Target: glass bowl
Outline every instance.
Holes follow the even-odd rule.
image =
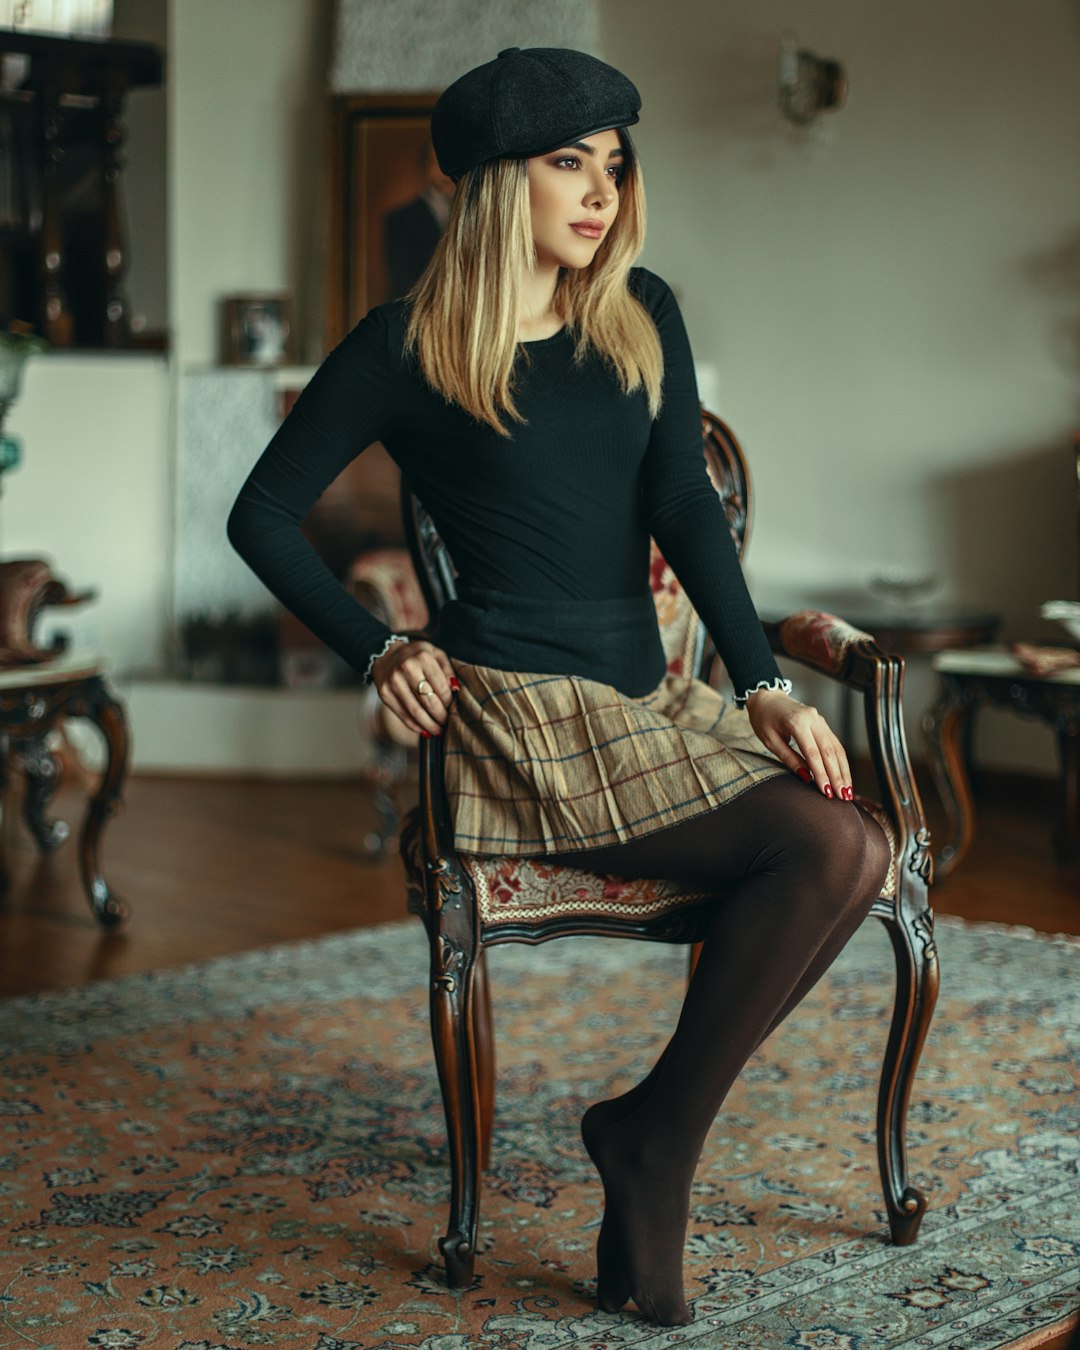
[[[899,608],[913,605],[924,599],[938,587],[939,579],[936,574],[916,572],[900,566],[884,567],[872,576],[869,583],[871,590]]]

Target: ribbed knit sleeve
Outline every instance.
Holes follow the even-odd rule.
[[[712,637],[739,699],[760,686],[783,687],[783,681],[749,594],[721,502],[709,478],[703,458],[700,407],[690,346],[679,309],[669,287],[659,277],[640,269],[636,289],[655,321],[664,351],[663,407],[653,428],[643,464],[641,484],[643,506],[650,531]]]
[[[330,354],[315,373],[244,482],[227,520],[227,535],[234,548],[275,597],[325,643],[365,676],[370,661],[385,645],[392,631],[354,598],[321,559],[299,528],[310,508],[342,470],[371,443],[392,433],[399,368],[389,352],[386,309],[377,309],[368,314]]]

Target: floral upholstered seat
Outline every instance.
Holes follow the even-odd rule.
[[[595,919],[614,917],[656,918],[684,908],[715,900],[717,893],[662,879],[629,879],[590,872],[533,858],[497,857],[461,853],[457,854],[473,881],[481,930],[494,930],[503,924],[556,918]],[[422,903],[423,864],[420,853],[419,812],[414,809],[406,819],[400,844],[409,885],[416,891],[414,903]],[[889,816],[879,805],[860,797],[857,801],[877,819],[889,839],[892,858],[879,898],[890,901],[896,888],[896,833]]]

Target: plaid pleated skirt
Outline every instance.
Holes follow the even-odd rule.
[[[697,678],[667,674],[646,694],[632,697],[601,681],[578,676],[508,671],[453,659],[461,688],[453,700],[444,733],[446,785],[453,815],[457,849],[476,854],[526,856],[625,843],[727,803],[757,783],[788,771],[756,739],[745,711],[736,708],[721,693]]]

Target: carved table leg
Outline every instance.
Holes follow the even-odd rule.
[[[122,788],[127,769],[129,746],[126,718],[122,707],[111,695],[100,680],[94,680],[88,689],[82,714],[98,727],[105,739],[107,758],[100,785],[89,801],[79,840],[79,862],[83,886],[95,915],[105,927],[115,926],[130,913],[128,905],[112,892],[101,874],[99,862],[99,843],[106,822],[122,808]]]
[[[46,746],[46,732],[32,740],[21,742],[19,750],[26,777],[26,789],[23,810],[26,825],[43,853],[55,849],[69,837],[70,828],[64,820],[48,821],[45,817],[45,811],[59,784],[60,774],[60,758]]]
[[[0,898],[6,894],[10,886],[10,876],[7,864],[6,849],[6,830],[5,811],[8,782],[8,765],[9,739],[7,735],[0,733]]]
[[[1073,726],[1059,729],[1058,740],[1062,779],[1061,816],[1056,839],[1059,861],[1068,862],[1076,855],[1080,839],[1080,727]]]
[[[922,719],[923,738],[935,782],[949,820],[951,836],[935,859],[934,876],[939,880],[948,875],[969,851],[975,835],[975,818],[969,778],[961,749],[964,730],[975,704],[974,698],[966,694],[956,680],[944,675],[939,697],[927,710]]]

